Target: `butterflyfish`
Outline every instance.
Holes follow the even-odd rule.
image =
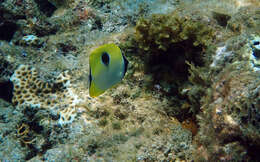
[[[127,60],[122,53],[120,49],[117,45],[113,44],[106,44],[97,48],[91,52],[89,60],[90,65],[89,84],[89,93],[91,97],[96,97],[102,94],[108,89],[112,87],[116,84],[121,81],[125,74],[127,70],[128,61]]]

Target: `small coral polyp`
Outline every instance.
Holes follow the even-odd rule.
[[[74,119],[76,115],[75,106],[79,100],[78,101],[78,96],[74,94],[70,87],[70,78],[67,71],[62,73],[52,82],[45,81],[39,77],[38,73],[35,68],[31,67],[27,65],[20,65],[16,71],[15,71],[10,80],[13,82],[14,86],[12,103],[17,106],[29,106],[35,108],[45,108],[53,110],[58,110],[60,115],[59,124],[63,125],[64,124],[71,123]]]

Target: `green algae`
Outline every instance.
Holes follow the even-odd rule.
[[[213,28],[200,21],[194,19],[188,15],[186,16],[181,16],[176,12],[166,14],[155,14],[148,18],[141,18],[137,23],[135,29],[135,33],[130,35],[130,38],[123,44],[121,46],[123,50],[127,49],[129,53],[135,53],[128,56],[135,61],[139,58],[139,64],[143,64],[145,66],[138,68],[143,70],[145,74],[147,74],[146,78],[152,77],[146,80],[143,84],[146,89],[151,92],[155,85],[159,85],[158,90],[169,96],[168,101],[173,105],[162,109],[169,115],[174,116],[182,120],[190,115],[194,115],[199,112],[200,102],[200,96],[205,95],[205,89],[211,84],[209,75],[208,77],[207,68],[212,58],[212,51],[214,50],[214,46],[212,43],[215,38],[215,34]],[[139,67],[133,65],[134,68]]]
[[[212,29],[211,29],[202,23],[198,22],[186,17],[182,17],[178,15],[173,13],[168,15],[161,15],[157,14],[153,15],[150,19],[142,19],[137,22],[136,31],[136,41],[138,42],[139,48],[145,51],[149,51],[155,53],[162,53],[168,50],[172,46],[176,45],[176,43],[180,42],[189,41],[186,43],[190,43],[188,47],[197,46],[208,46],[211,42],[214,34]]]
[[[112,128],[116,130],[120,130],[121,128],[121,123],[118,121],[113,121],[112,124]]]

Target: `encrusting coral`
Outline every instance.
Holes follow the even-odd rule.
[[[21,65],[15,71],[10,80],[13,82],[14,86],[12,104],[20,106],[29,106],[35,108],[47,108],[59,112],[60,117],[59,122],[61,125],[64,124],[69,123],[73,121],[76,115],[75,106],[79,101],[78,96],[74,94],[70,88],[70,78],[68,72],[61,73],[53,82],[44,81],[44,80],[40,78],[35,68],[33,68],[27,65]]]

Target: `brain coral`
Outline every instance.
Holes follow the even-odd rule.
[[[14,86],[12,103],[17,106],[29,106],[35,108],[46,108],[58,113],[60,115],[59,124],[63,125],[69,123],[73,121],[76,115],[76,111],[75,107],[79,101],[78,96],[74,94],[70,86],[70,78],[68,72],[66,71],[60,74],[57,78],[52,81],[46,81],[40,78],[36,69],[27,65],[20,65],[15,71],[10,80],[13,82]]]

